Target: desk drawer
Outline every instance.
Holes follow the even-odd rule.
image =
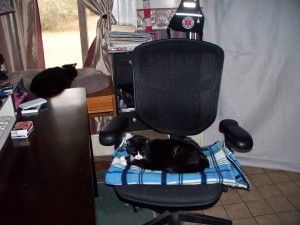
[[[87,99],[87,105],[89,115],[91,113],[114,112],[115,104],[115,100],[114,95],[110,95],[112,96],[107,96],[89,97]]]

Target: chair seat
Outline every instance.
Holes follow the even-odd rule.
[[[185,208],[193,208],[201,206],[208,206],[213,204],[219,199],[221,194],[223,190],[223,184],[217,183],[216,184],[196,185],[120,185],[114,186],[115,191],[118,196],[122,199],[128,202],[134,202],[135,205],[142,206],[145,204],[154,208],[166,207],[175,209],[178,208],[182,209]]]
[[[174,185],[187,186],[191,187],[195,185],[219,184],[220,183],[227,186],[249,189],[250,188],[250,184],[242,170],[238,162],[232,153],[226,147],[223,142],[217,142],[212,145],[203,147],[203,153],[207,156],[210,163],[210,167],[198,173],[171,174],[158,171],[145,170],[135,166],[129,166],[121,159],[129,155],[126,151],[126,144],[123,145],[115,151],[112,163],[106,174],[105,182],[109,185],[113,185],[117,186],[122,185],[135,185],[139,184],[146,185],[164,185],[166,184],[172,186]],[[123,143],[126,143],[125,139]]]

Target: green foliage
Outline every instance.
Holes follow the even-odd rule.
[[[75,23],[73,22],[78,20],[78,15],[77,0],[38,0],[42,28],[43,30],[54,31],[60,31],[68,29],[72,29],[74,27],[69,23],[73,24]],[[78,26],[78,21],[77,24]]]

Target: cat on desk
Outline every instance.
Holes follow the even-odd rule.
[[[72,82],[77,75],[76,64],[77,63],[73,64],[70,64],[64,65],[60,67],[49,68],[37,74],[33,79],[31,84],[30,89],[33,93],[40,97],[49,97],[54,96],[60,93],[65,89],[70,87]]]
[[[198,172],[203,170],[209,167],[209,163],[207,157],[203,154],[200,146],[190,138],[180,139],[159,139],[149,140],[149,139],[139,135],[137,135],[127,140],[127,146],[126,150],[129,155],[126,159],[128,165],[135,165],[143,169],[158,170],[164,171],[170,173],[189,173]]]

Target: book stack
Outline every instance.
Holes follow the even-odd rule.
[[[110,53],[131,51],[137,46],[143,43],[148,42],[153,40],[153,38],[150,33],[142,32],[136,32],[127,28],[125,29],[130,31],[124,31],[124,29],[118,29],[122,31],[118,31],[115,27],[113,30],[109,31],[106,32],[105,36],[105,40],[107,44],[108,50]]]
[[[32,132],[34,130],[33,123],[32,121],[25,121],[21,122],[17,122],[11,131],[11,137],[14,139],[19,139],[28,138],[29,136]]]

